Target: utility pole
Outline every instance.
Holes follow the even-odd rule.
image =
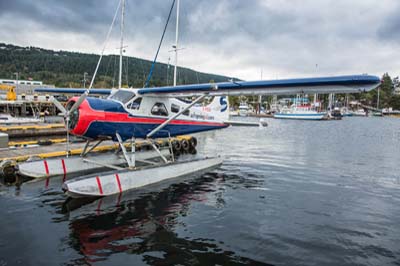
[[[316,106],[317,100],[318,96],[319,95],[315,93],[314,96],[314,109]],[[316,74],[318,70],[318,64],[316,64]]]
[[[377,108],[379,111],[379,107],[380,93],[380,86],[378,87],[377,102]]]
[[[84,72],[84,76],[83,83],[84,86],[83,86],[85,90],[86,86],[86,78],[88,74],[87,72]]]
[[[262,95],[259,95],[258,98],[258,109],[257,107],[258,114],[261,114],[262,98]],[[263,69],[261,69],[260,77],[262,81],[263,78]]]
[[[19,72],[15,72],[14,75],[16,75],[16,86],[15,93],[17,94],[18,89],[19,77]]]
[[[166,83],[167,87],[169,84],[169,75],[170,63],[170,59],[171,59],[169,56],[168,61],[167,70]]]

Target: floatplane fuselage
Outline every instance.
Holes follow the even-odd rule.
[[[129,139],[133,137],[138,138],[144,138],[155,128],[189,106],[191,103],[178,98],[154,97],[144,97],[138,94],[138,89],[120,89],[113,93],[106,99],[91,97],[87,97],[78,108],[71,115],[69,126],[70,133],[82,137],[93,140],[100,138],[111,138],[115,140],[116,132],[120,135],[123,140]],[[228,103],[226,97],[222,97],[218,96],[213,99],[209,105],[197,104],[186,110],[179,116],[168,123],[160,130],[154,133],[153,138],[158,138],[188,134],[211,130],[221,129],[229,126]],[[72,106],[79,98],[74,96],[69,102],[67,106]]]

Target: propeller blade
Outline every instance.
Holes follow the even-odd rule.
[[[82,103],[86,98],[89,92],[88,93],[88,89],[86,92],[82,94],[74,104],[68,111],[69,114],[75,111]]]
[[[52,97],[52,101],[53,103],[62,114],[65,115],[67,111],[63,105],[54,97]]]

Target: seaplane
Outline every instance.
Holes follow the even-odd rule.
[[[227,82],[145,88],[124,88],[112,90],[107,98],[89,97],[90,92],[95,89],[86,89],[80,97],[72,97],[67,103],[65,107],[54,99],[55,104],[65,116],[67,130],[70,134],[84,138],[86,142],[84,151],[80,157],[83,161],[92,148],[105,140],[112,140],[118,142],[119,147],[122,152],[126,167],[118,168],[108,165],[113,170],[84,176],[63,182],[63,189],[69,196],[74,197],[106,196],[156,183],[165,180],[208,170],[213,169],[221,165],[224,159],[220,157],[175,161],[173,156],[165,156],[153,141],[157,138],[169,138],[186,134],[192,134],[206,131],[223,129],[231,125],[229,118],[229,104],[226,96],[249,95],[281,95],[341,93],[345,94],[370,91],[380,85],[380,80],[377,76],[365,75],[352,75],[348,76],[322,77],[294,79]],[[135,155],[135,139],[147,139],[162,161],[137,168]],[[59,163],[59,169],[64,169],[69,160],[76,160],[76,158],[64,158],[63,163]],[[212,97],[211,102],[207,105],[198,104],[206,97]],[[126,148],[126,142],[131,146],[130,152]],[[188,98],[194,99],[188,102]]]
[[[229,118],[229,105],[227,97],[245,95],[281,95],[342,93],[346,94],[369,91],[379,86],[381,82],[378,77],[369,75],[353,75],[343,76],[251,81],[237,81],[231,80],[226,82],[183,85],[170,86],[146,88],[123,88],[120,84],[118,89],[93,89],[93,83],[104,51],[104,47],[88,89],[35,89],[42,92],[70,92],[83,94],[70,98],[65,107],[53,97],[54,103],[63,115],[68,133],[86,139],[86,144],[80,156],[76,157],[68,157],[68,149],[65,158],[25,163],[19,166],[20,170],[44,168],[46,176],[53,172],[65,175],[71,168],[78,169],[87,163],[98,164],[111,170],[90,174],[67,180],[61,185],[64,192],[71,197],[100,197],[116,194],[150,185],[159,182],[217,168],[224,162],[222,157],[208,157],[184,160],[175,160],[171,142],[166,154],[157,146],[155,140],[159,138],[171,138],[176,136],[223,129],[234,124]],[[111,163],[112,159],[95,163],[96,156],[87,158],[91,151],[106,139],[118,142],[120,156],[118,165]],[[155,154],[160,159],[156,161],[138,157],[140,153],[136,154],[136,142],[140,138],[148,141]],[[90,97],[91,94],[105,94],[107,98]],[[121,36],[120,62],[122,62],[122,40]],[[208,97],[210,104],[201,104]],[[177,41],[174,47],[178,51]],[[120,82],[121,83],[121,63],[120,66]]]

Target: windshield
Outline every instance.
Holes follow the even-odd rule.
[[[119,90],[108,98],[119,101],[125,104],[134,97],[135,97],[135,93],[131,92],[132,91],[123,90]]]

